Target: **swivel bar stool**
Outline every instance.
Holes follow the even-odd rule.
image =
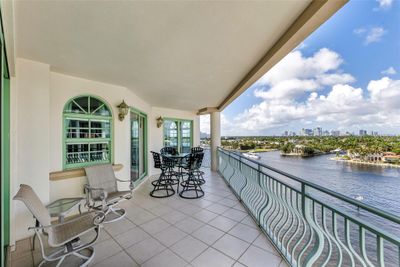
[[[201,182],[198,178],[194,173],[197,167],[197,162],[198,162],[200,158],[199,153],[191,153],[188,158],[187,165],[183,167],[186,171],[187,179],[182,181],[180,185],[182,186],[182,190],[183,191],[179,192],[180,197],[187,199],[195,199],[200,198],[204,196],[204,192],[201,187]]]
[[[157,180],[151,182],[154,187],[154,189],[150,192],[150,196],[157,198],[162,198],[169,197],[175,194],[175,190],[173,188],[174,182],[171,178],[171,173],[169,173],[170,168],[162,162],[161,161],[161,157],[159,153],[151,151],[151,152],[153,156],[154,164],[154,168],[159,169],[161,170],[161,174]]]

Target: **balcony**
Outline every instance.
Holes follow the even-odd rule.
[[[220,175],[205,168],[206,183],[203,188],[206,193],[203,198],[195,200],[185,200],[176,195],[165,199],[155,199],[149,196],[149,192],[152,188],[149,179],[134,191],[134,196],[131,200],[123,202],[121,206],[127,210],[127,218],[104,226],[100,239],[95,247],[97,253],[91,266],[169,266],[173,267],[186,266],[264,266],[266,262],[270,267],[287,266],[268,240],[227,185]],[[41,259],[38,241],[35,251],[31,251],[31,238],[17,242],[16,250],[12,255],[12,267],[20,267],[36,266]]]

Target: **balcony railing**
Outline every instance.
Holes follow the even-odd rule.
[[[219,172],[245,206],[267,236],[290,265],[295,266],[399,266],[400,242],[400,217],[388,213],[328,189],[260,163],[243,157],[237,153],[218,148]],[[326,179],[330,177],[320,177]]]

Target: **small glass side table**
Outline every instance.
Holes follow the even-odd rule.
[[[64,220],[67,214],[71,212],[71,210],[78,206],[79,212],[80,214],[81,212],[80,204],[85,199],[81,197],[76,197],[78,198],[65,198],[59,199],[47,205],[46,207],[48,210],[50,216],[53,217],[58,217],[58,221],[61,223],[65,221]]]
[[[49,213],[50,217],[58,217],[58,221],[59,223],[63,223],[65,218],[67,214],[71,212],[74,208],[78,206],[79,213],[81,213],[81,205],[82,201],[86,198],[79,197],[75,197],[77,198],[64,198],[56,200],[46,206],[47,209]],[[36,232],[34,233],[33,240],[32,248],[34,251],[35,247]],[[36,228],[40,225],[38,220],[36,220]]]

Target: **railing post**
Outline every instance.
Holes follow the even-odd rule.
[[[302,213],[305,218],[306,212],[306,184],[302,183],[301,186],[301,191],[302,207]]]

